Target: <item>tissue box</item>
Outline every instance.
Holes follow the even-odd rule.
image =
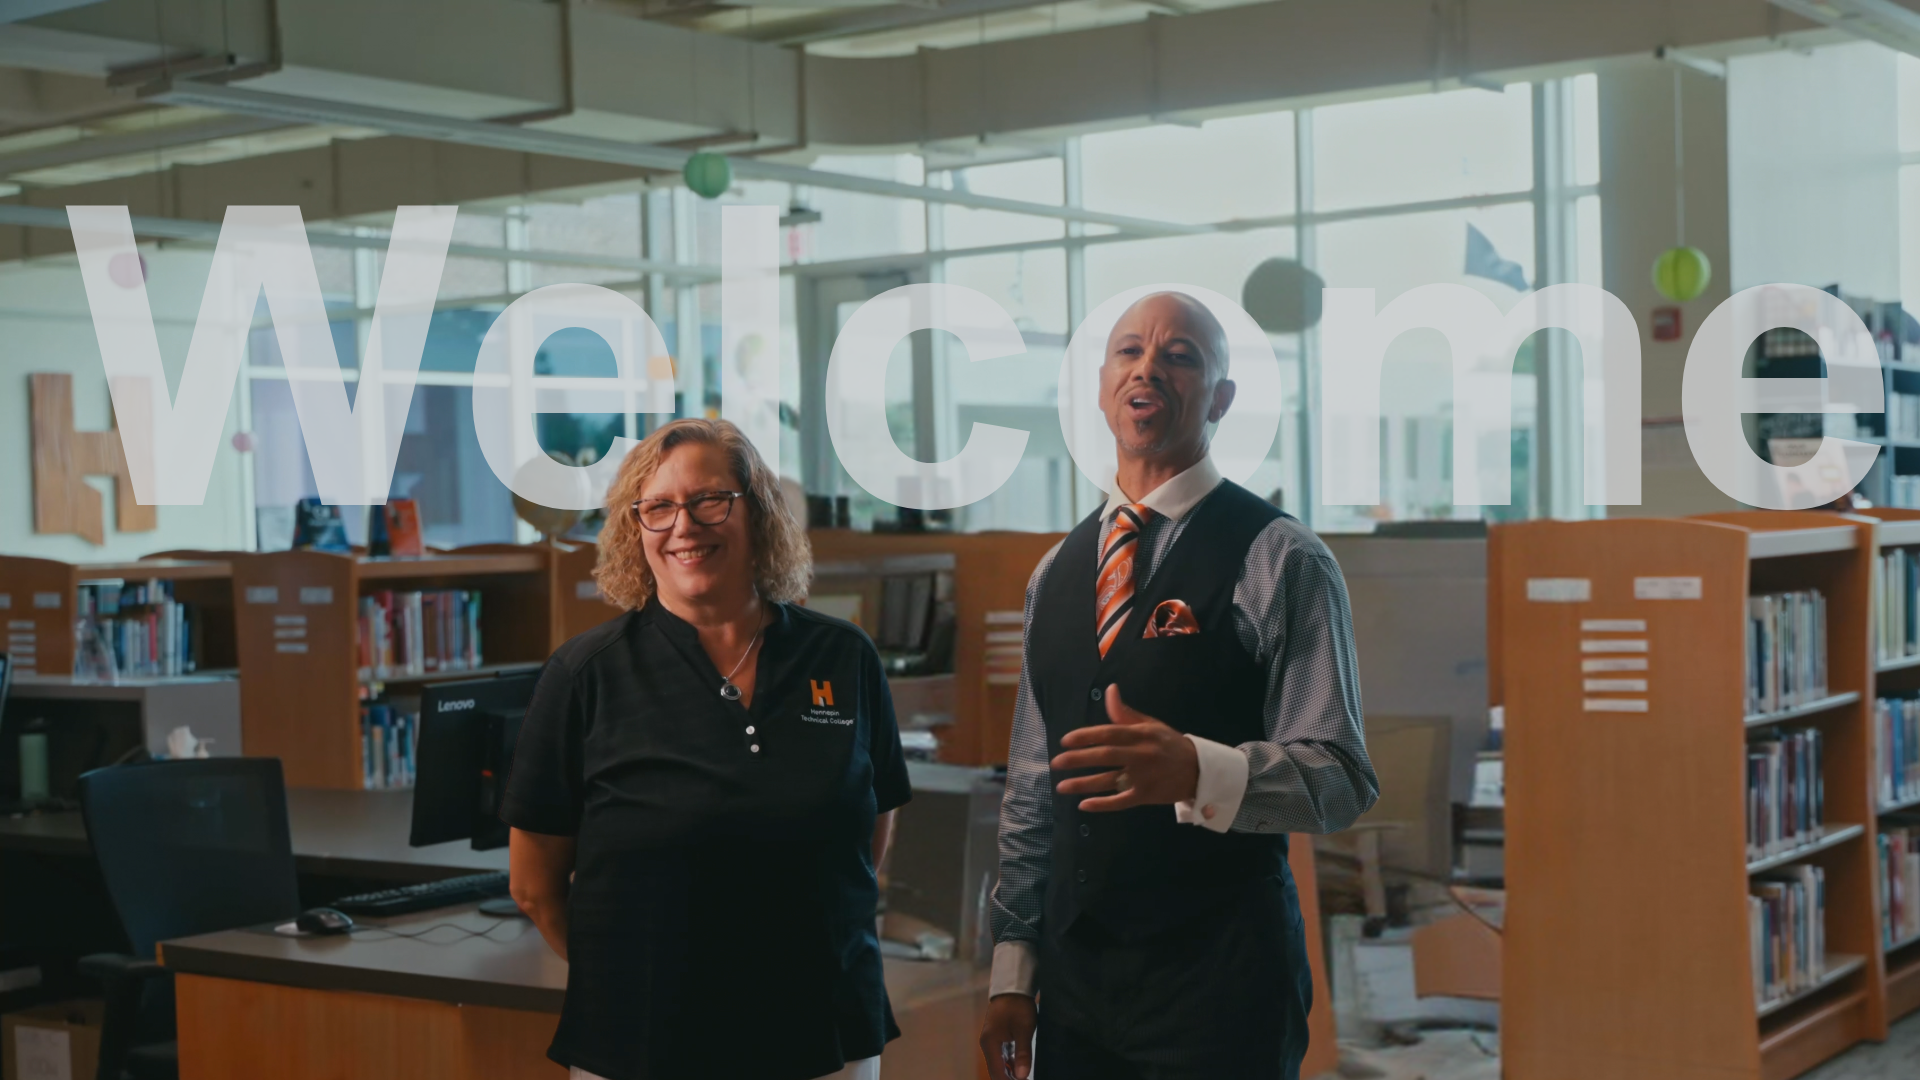
[[[41,1006],[0,1016],[0,1055],[3,1059],[3,1080],[89,1080],[96,1074],[104,1003],[96,999],[81,999]]]

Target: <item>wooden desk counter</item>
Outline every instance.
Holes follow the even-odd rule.
[[[413,797],[410,791],[356,791],[294,788],[288,791],[289,825],[298,871],[308,875],[384,879],[402,883],[427,881],[462,873],[506,870],[507,850],[475,851],[464,840],[415,849],[407,845]],[[81,813],[70,811],[0,818],[0,849],[85,857],[91,853]]]
[[[162,943],[161,960],[175,972],[176,1026],[182,1080],[234,1080],[270,1076],[290,1079],[388,1076],[443,1080],[484,1077],[557,1079],[565,1073],[545,1059],[564,992],[566,965],[548,951],[528,922],[481,916],[471,905],[388,920],[362,920],[365,930],[346,936],[295,939],[265,930],[228,931]],[[395,937],[386,929],[424,937]]]
[[[230,931],[167,942],[161,946],[162,961],[176,973],[177,1027],[182,1080],[248,1080],[265,1075],[300,1080],[351,1076],[397,1076],[451,1080],[540,1078],[558,1080],[564,1072],[545,1058],[564,996],[567,965],[551,953],[529,922],[488,918],[469,905],[389,920],[362,919],[364,929],[345,937],[295,938],[263,930]],[[887,959],[886,980],[903,1036],[888,1046],[881,1069],[888,1080],[974,1080],[977,1074],[975,1039],[986,993],[987,973],[958,962],[920,963]]]
[[[372,993],[440,1002],[559,1014],[564,996],[568,965],[548,949],[528,920],[485,916],[471,904],[388,919],[361,917],[353,934],[324,937],[294,937],[263,929],[234,930],[169,941],[162,946],[163,962],[178,973],[312,990]]]

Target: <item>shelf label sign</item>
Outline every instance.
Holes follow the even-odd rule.
[[[1532,602],[1588,602],[1591,598],[1591,580],[1586,578],[1528,578],[1527,583],[1527,599]]]
[[[1635,577],[1634,582],[1634,595],[1636,600],[1700,600],[1702,596],[1702,579],[1696,575],[1675,577]]]
[[[1586,698],[1583,702],[1583,710],[1591,712],[1629,712],[1644,713],[1649,711],[1649,702],[1645,699],[1611,698]]]
[[[1584,653],[1644,653],[1648,651],[1648,641],[1644,639],[1582,639],[1580,650]]]

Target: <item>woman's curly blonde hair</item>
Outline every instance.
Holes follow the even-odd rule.
[[[629,508],[674,447],[691,443],[719,446],[726,454],[745,498],[756,588],[763,600],[792,603],[805,597],[811,578],[811,554],[806,534],[782,496],[778,479],[739,428],[726,420],[688,419],[675,420],[654,431],[626,456],[606,497],[606,520],[598,537],[599,556],[594,576],[607,601],[629,611],[641,608],[657,589],[642,543],[643,529]]]

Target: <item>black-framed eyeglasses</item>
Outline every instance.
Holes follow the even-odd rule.
[[[716,526],[728,521],[733,504],[745,494],[737,491],[715,491],[697,495],[683,503],[661,498],[636,500],[631,505],[631,512],[645,529],[656,532],[667,531],[673,528],[683,507],[697,525]]]

